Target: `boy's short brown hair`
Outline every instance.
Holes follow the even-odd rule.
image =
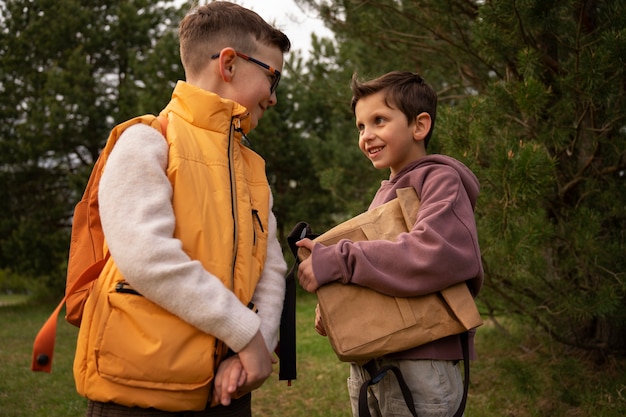
[[[419,74],[406,71],[392,71],[377,78],[367,81],[360,81],[356,73],[352,76],[351,87],[353,94],[351,105],[354,114],[357,102],[362,98],[366,97],[381,91],[385,91],[385,103],[392,108],[397,108],[405,114],[409,122],[414,120],[416,116],[424,112],[429,113],[431,120],[431,127],[424,141],[425,148],[427,148],[435,124],[437,101],[437,94],[433,88],[428,84],[424,80]]]
[[[256,49],[257,42],[269,46],[275,46],[285,53],[289,51],[291,46],[289,39],[283,32],[270,25],[256,13],[237,4],[224,1],[215,1],[192,9],[182,20],[179,29],[180,51],[181,61],[187,74],[198,74],[210,61],[211,56],[229,46],[246,54],[253,54]]]

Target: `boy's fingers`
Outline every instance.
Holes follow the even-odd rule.
[[[312,249],[315,244],[313,241],[307,238],[305,238],[296,242],[296,246],[301,247],[305,247],[310,250]]]
[[[228,389],[227,387],[228,394],[232,394],[236,392],[239,387],[246,381],[247,375],[240,362],[238,362],[238,366],[234,366],[230,368],[227,383],[228,381]]]
[[[242,370],[240,374],[239,379],[237,383],[237,388],[238,388],[245,384],[247,377],[245,370]]]

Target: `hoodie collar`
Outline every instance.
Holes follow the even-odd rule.
[[[449,156],[438,154],[432,154],[423,157],[418,160],[411,163],[406,166],[394,176],[389,178],[389,183],[394,184],[411,171],[419,167],[424,167],[437,164],[444,164],[456,170],[460,177],[463,185],[466,190],[473,206],[476,202],[479,194],[480,186],[479,182],[475,174],[466,166],[461,162]]]

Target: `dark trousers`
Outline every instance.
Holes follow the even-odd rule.
[[[202,411],[193,411],[171,412],[164,411],[151,408],[128,407],[112,403],[104,403],[92,401],[88,401],[87,417],[251,417],[251,393],[240,398],[232,400],[230,405],[226,407],[224,406],[208,407]]]

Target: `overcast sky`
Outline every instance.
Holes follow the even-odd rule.
[[[291,41],[292,45],[292,50],[300,50],[305,57],[308,55],[311,33],[315,32],[318,37],[329,37],[331,33],[315,15],[311,12],[305,12],[298,7],[293,0],[235,0],[235,2],[253,10],[267,21],[274,24],[278,28],[285,32]]]

